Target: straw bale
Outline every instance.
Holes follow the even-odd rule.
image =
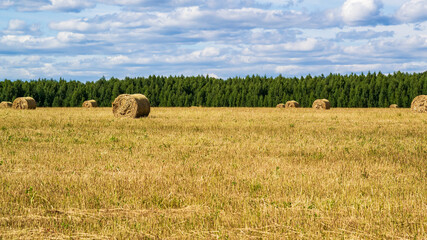
[[[149,101],[147,97],[141,94],[122,94],[117,97],[112,104],[113,110],[113,114],[117,117],[128,117],[132,118],[147,117],[150,112],[150,105]]]
[[[11,102],[3,101],[0,103],[0,108],[11,108],[12,107],[12,103]]]
[[[317,109],[325,110],[330,109],[330,102],[326,99],[318,99],[313,102],[312,108]]]
[[[427,113],[427,95],[420,95],[416,97],[415,97],[412,102],[411,105],[411,109],[416,112],[423,113]]]
[[[287,101],[285,105],[286,108],[299,108],[300,106],[298,102],[294,100],[290,100],[292,101]]]
[[[12,108],[17,109],[36,109],[36,101],[31,97],[20,97],[15,99],[12,105]]]
[[[89,108],[99,107],[98,106],[98,105],[96,101],[94,100],[86,100],[88,101],[84,101],[82,105],[82,107]]]

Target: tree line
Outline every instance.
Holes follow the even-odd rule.
[[[112,101],[120,94],[127,93],[142,93],[148,97],[152,106],[173,107],[203,106],[212,107],[273,107],[277,104],[292,100],[298,101],[302,107],[310,107],[315,99],[324,98],[328,99],[333,107],[387,107],[391,104],[397,104],[401,107],[410,107],[412,99],[418,95],[427,94],[427,71],[423,73],[408,73],[396,72],[392,74],[373,73],[361,74],[330,74],[326,76],[285,77],[280,75],[276,77],[270,77],[255,75],[244,77],[229,78],[225,80],[204,76],[155,76],[118,79],[113,77],[107,80],[103,77],[97,81],[82,82],[73,80],[69,81],[64,80],[42,79],[27,81],[16,80],[12,81],[6,79],[0,82],[0,101],[13,101],[16,97],[29,96],[36,100],[39,107],[79,107],[85,100],[95,99],[101,107],[111,106]]]

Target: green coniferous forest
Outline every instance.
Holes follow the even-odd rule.
[[[100,106],[111,106],[112,101],[121,93],[142,93],[148,97],[152,106],[173,107],[201,106],[216,107],[271,107],[289,100],[296,100],[304,107],[310,107],[314,99],[323,98],[329,99],[332,107],[386,107],[394,103],[402,107],[409,107],[413,98],[418,95],[427,94],[427,72],[421,73],[405,73],[397,72],[389,75],[377,73],[341,75],[337,74],[288,78],[283,76],[269,77],[254,75],[243,78],[237,77],[224,80],[203,76],[168,76],[155,76],[119,79],[113,78],[108,80],[103,77],[95,82],[87,82],[46,79],[28,81],[14,80],[16,81],[6,80],[0,81],[0,101],[13,101],[16,97],[31,96],[36,100],[39,107],[73,107],[80,106],[84,100],[95,99]]]

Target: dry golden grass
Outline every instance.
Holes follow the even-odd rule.
[[[247,239],[252,238],[275,239],[427,239],[427,114],[412,113],[410,109],[338,109],[320,112],[310,109],[287,109],[280,111],[274,108],[153,108],[149,117],[140,119],[114,118],[110,108],[96,108],[90,111],[80,108],[38,108],[33,111],[16,111],[0,108],[0,239],[33,238],[69,238],[104,239],[108,238],[185,239]]]

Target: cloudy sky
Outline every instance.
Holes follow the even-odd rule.
[[[395,71],[414,72],[427,71],[427,0],[344,0],[340,1],[308,0],[89,0],[0,0],[0,79],[13,79],[62,78],[85,81],[114,76],[118,78],[153,75],[209,75],[223,78],[253,74],[276,76],[280,74],[287,76],[316,75],[321,74],[378,71],[389,74]]]

